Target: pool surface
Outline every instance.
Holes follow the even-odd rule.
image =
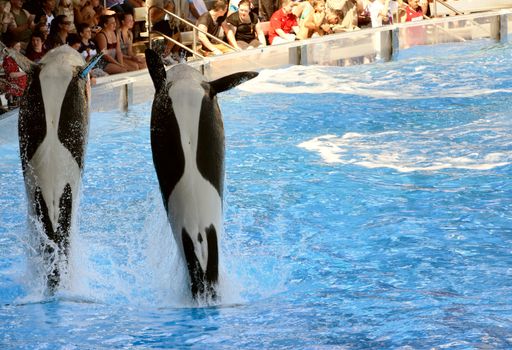
[[[136,105],[127,113],[93,113],[85,167],[78,230],[73,236],[69,278],[64,289],[51,299],[44,297],[36,259],[29,253],[25,198],[14,118],[0,121],[0,349],[146,349],[151,348],[252,349],[512,349],[512,48],[486,41],[433,47],[418,47],[401,52],[398,61],[351,67],[294,67],[262,71],[258,78],[219,96],[226,128],[225,234],[222,238],[221,302],[217,305],[196,305],[189,300],[184,282],[186,273],[178,256],[165,215],[152,163],[149,136],[150,104]]]

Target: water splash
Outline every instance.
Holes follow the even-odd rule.
[[[421,132],[413,131],[391,131],[375,133],[347,133],[339,137],[335,135],[323,135],[301,143],[297,146],[313,152],[317,152],[327,164],[351,164],[369,168],[390,168],[400,172],[428,171],[437,171],[445,169],[456,169],[487,170],[512,164],[512,141],[509,136],[511,122],[506,118],[501,120],[481,119],[472,123],[450,128],[435,129]]]

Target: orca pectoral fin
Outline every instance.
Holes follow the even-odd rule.
[[[164,86],[166,79],[166,75],[165,68],[161,59],[155,51],[150,49],[146,49],[145,52],[146,61],[149,73],[151,77],[156,91],[158,91]]]
[[[95,56],[79,73],[79,77],[83,79],[85,79],[92,69],[94,69],[97,64],[99,61],[104,55],[104,54],[102,51],[101,53]]]
[[[247,72],[240,72],[236,73],[220,78],[209,83],[215,93],[220,93],[231,89],[247,81],[256,77],[260,73],[249,71]]]

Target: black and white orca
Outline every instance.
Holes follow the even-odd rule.
[[[18,129],[21,161],[27,196],[29,217],[34,229],[42,233],[41,252],[47,273],[47,290],[51,295],[55,292],[61,281],[63,267],[67,266],[69,247],[69,237],[75,225],[89,123],[90,84],[88,73],[97,60],[88,64],[78,52],[66,44],[48,52],[38,64],[19,61],[29,76],[29,83],[20,103]]]
[[[160,186],[163,202],[173,234],[183,258],[187,265],[190,281],[190,287],[193,298],[216,298],[219,269],[219,242],[223,229],[223,195],[225,146],[223,121],[216,95],[257,76],[257,72],[246,72],[236,73],[208,83],[199,71],[185,64],[175,65],[166,72],[159,56],[153,50],[145,50],[148,69],[156,90],[152,107],[151,120],[151,141],[153,160]]]

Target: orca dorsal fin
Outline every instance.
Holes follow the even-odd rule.
[[[209,84],[213,89],[215,93],[220,93],[231,89],[239,85],[244,82],[254,78],[260,73],[249,71],[246,72],[240,72],[229,75],[210,82]]]
[[[156,91],[159,91],[165,84],[166,79],[166,75],[165,68],[161,59],[155,51],[150,49],[146,49],[145,52],[146,61],[149,73],[151,77]]]

